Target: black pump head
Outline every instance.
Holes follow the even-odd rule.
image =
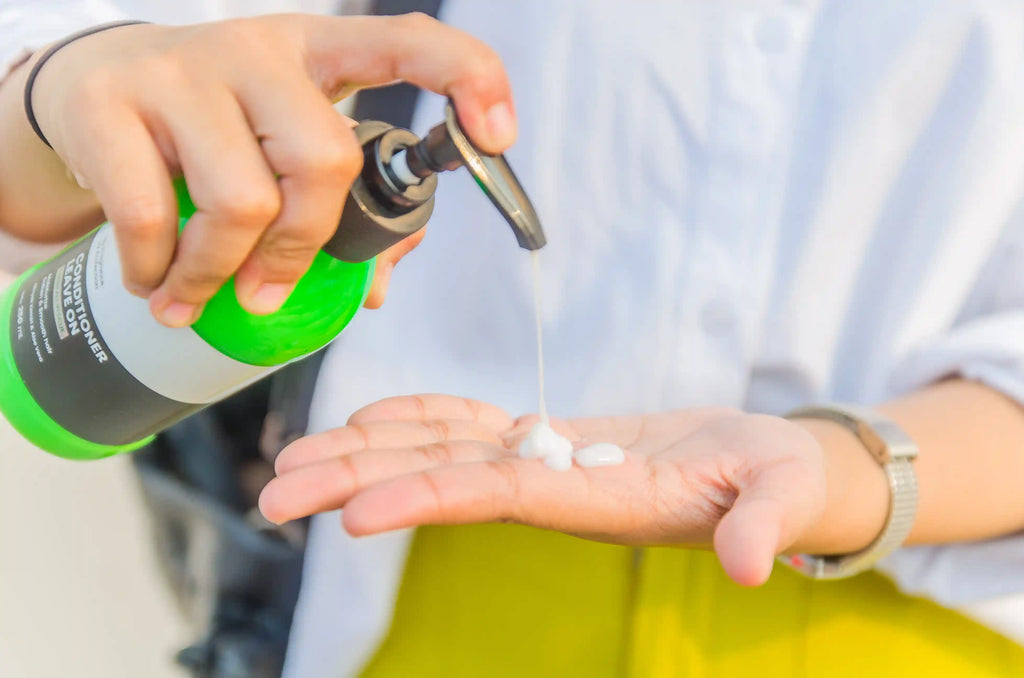
[[[364,121],[354,129],[364,152],[363,170],[350,190],[337,231],[322,249],[337,259],[350,262],[366,261],[423,227],[432,213],[438,173],[465,166],[512,228],[520,246],[528,250],[538,250],[547,243],[538,217],[528,197],[503,155],[491,156],[479,152],[466,137],[460,126],[451,103],[446,106],[446,121],[433,128],[423,140],[409,131],[376,121]]]
[[[451,170],[463,165],[469,170],[479,185],[512,228],[520,246],[528,250],[538,250],[546,244],[546,238],[538,216],[522,186],[503,155],[491,156],[479,152],[466,137],[459,124],[453,107],[449,101],[446,107],[446,120],[432,129],[422,141],[408,149],[404,159],[409,171],[417,177],[426,178],[437,172]]]
[[[323,250],[335,258],[347,262],[367,261],[423,227],[432,213],[437,179],[431,175],[415,185],[398,185],[391,179],[388,167],[395,153],[419,142],[419,137],[409,131],[378,121],[366,121],[359,124],[354,130],[364,152],[363,170],[349,191],[338,228]]]

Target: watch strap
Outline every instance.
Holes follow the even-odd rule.
[[[787,419],[812,418],[829,420],[841,425],[854,434],[885,471],[890,489],[889,509],[885,523],[880,533],[866,548],[853,553],[837,555],[807,555],[781,556],[781,560],[802,573],[817,579],[835,579],[848,577],[866,570],[901,546],[909,534],[914,522],[919,499],[917,477],[912,464],[918,453],[918,446],[895,422],[867,408],[828,404],[797,409],[785,415]]]

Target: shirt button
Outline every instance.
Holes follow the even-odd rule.
[[[779,53],[785,50],[789,45],[791,36],[789,27],[780,16],[772,16],[763,20],[756,26],[754,34],[755,42],[760,49],[767,53]]]
[[[736,322],[736,316],[732,305],[725,298],[717,297],[706,302],[700,310],[700,320],[702,325],[708,333],[714,336],[720,336],[732,330]]]

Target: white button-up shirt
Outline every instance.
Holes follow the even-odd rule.
[[[774,413],[822,399],[873,403],[954,373],[980,380],[1024,402],[1024,4],[977,0],[725,2],[490,2],[446,0],[441,17],[490,43],[505,59],[516,95],[521,138],[508,155],[543,219],[550,244],[541,252],[549,405],[557,416],[636,413],[715,403]],[[397,268],[385,309],[360,315],[328,354],[313,406],[312,429],[342,425],[353,410],[373,399],[406,392],[441,391],[482,398],[517,413],[535,410],[537,390],[528,260],[490,204],[463,171],[440,178],[435,214],[423,245]],[[386,632],[408,543],[408,532],[354,540],[343,535],[335,514],[315,518],[285,675],[316,678],[356,673]],[[979,543],[902,549],[882,567],[905,592],[926,595],[1024,643],[1024,539],[1012,536]],[[10,60],[23,47],[117,15],[182,22],[274,9],[329,11],[332,2],[51,2],[0,0],[0,57]],[[413,125],[420,133],[442,119],[440,99],[426,96]]]

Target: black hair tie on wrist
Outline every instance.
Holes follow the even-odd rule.
[[[50,58],[58,51],[69,44],[82,38],[107,30],[124,26],[149,23],[144,21],[134,20],[124,20],[115,22],[97,25],[72,34],[49,47],[34,65],[29,74],[25,85],[24,96],[24,106],[27,119],[31,127],[40,140],[48,147],[52,148],[39,126],[35,116],[32,104],[32,92],[35,81],[41,69]]]

